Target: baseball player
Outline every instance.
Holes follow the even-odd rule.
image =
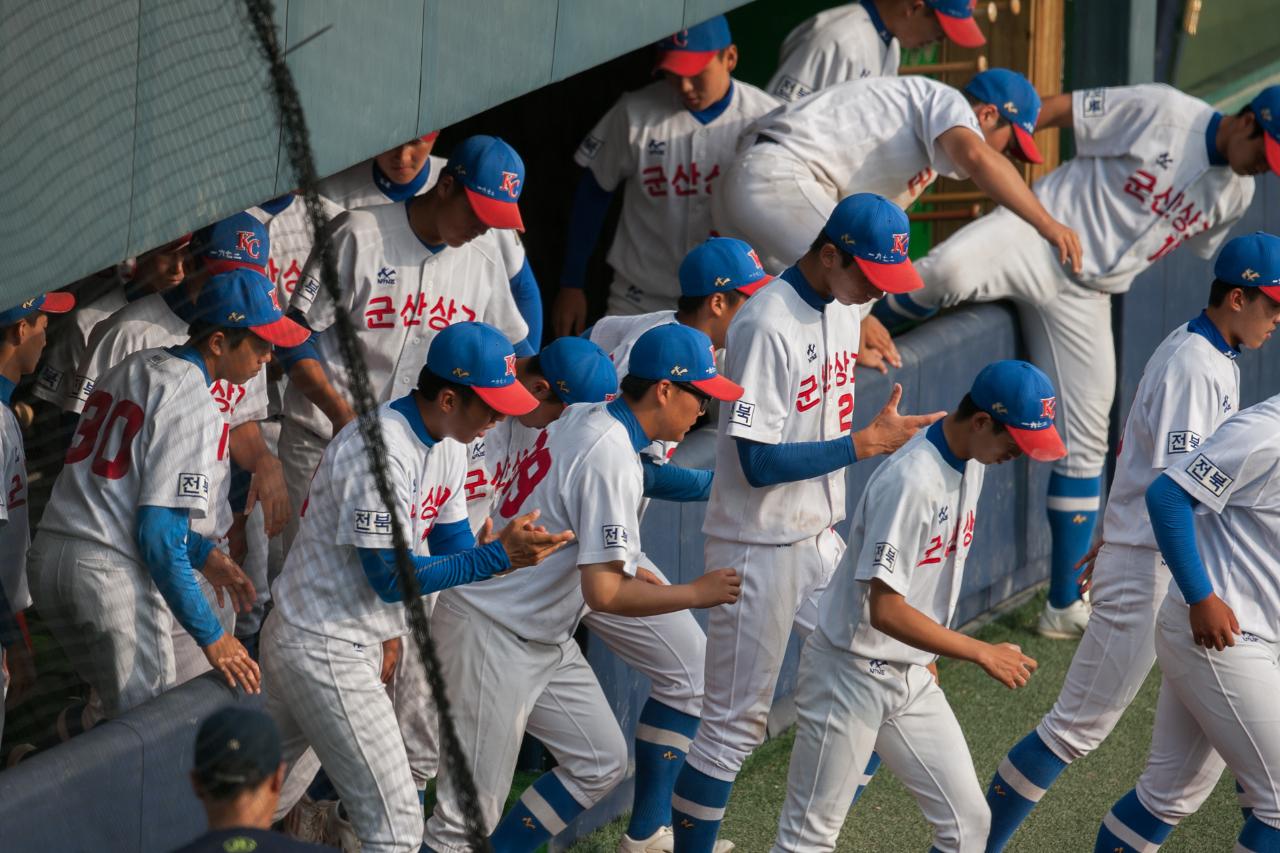
[[[280,449],[290,496],[298,506],[329,438],[354,417],[347,374],[334,321],[338,311],[346,311],[353,320],[374,395],[382,403],[411,390],[434,335],[454,322],[481,321],[497,327],[515,344],[517,353],[530,355],[526,326],[513,300],[506,258],[491,229],[522,229],[517,203],[525,181],[522,161],[511,147],[496,137],[472,136],[459,145],[434,188],[401,204],[385,204],[341,214],[329,227],[342,293],[336,304],[320,286],[320,257],[310,257],[290,308],[316,332],[314,345],[281,356],[291,379],[285,393]],[[285,531],[286,549],[297,531],[296,515]]]
[[[433,631],[450,653],[442,662],[443,675],[454,701],[455,725],[469,757],[480,799],[481,820],[496,850],[533,852],[617,784],[626,771],[627,751],[623,736],[594,674],[573,637],[584,601],[594,611],[633,618],[717,606],[737,599],[737,576],[731,568],[710,571],[693,584],[672,585],[647,582],[636,575],[641,551],[637,514],[644,478],[637,453],[655,439],[680,440],[711,399],[735,400],[741,389],[718,374],[707,337],[687,327],[669,323],[646,332],[633,348],[630,371],[621,384],[622,396],[609,403],[573,406],[545,430],[545,442],[522,462],[505,491],[497,495],[495,518],[508,518],[533,506],[542,510],[544,524],[573,530],[577,539],[534,572],[458,588],[442,594],[433,617]],[[466,850],[455,784],[446,767],[438,781],[436,809],[427,824],[425,844],[436,852]],[[527,729],[554,754],[559,766],[536,780],[499,824],[522,736]],[[687,736],[646,717],[654,736],[674,746]]]
[[[1230,418],[1193,452],[1164,470],[1147,491],[1146,500],[1155,536],[1173,579],[1155,620],[1155,651],[1163,676],[1148,762],[1135,788],[1117,802],[1100,825],[1095,851],[1156,851],[1183,817],[1193,813],[1211,790],[1225,762],[1252,807],[1234,847],[1238,851],[1268,851],[1280,848],[1280,792],[1275,775],[1280,762],[1280,632],[1280,573],[1276,561],[1280,523],[1280,396],[1273,397]],[[1270,290],[1280,285],[1271,269]]]
[[[370,160],[359,163],[321,182],[318,187],[320,193],[343,208],[349,210],[404,201],[430,191],[447,165],[446,159],[432,155],[438,130],[395,147]],[[493,233],[506,261],[513,298],[527,326],[529,346],[537,348],[542,339],[542,304],[540,290],[517,231],[509,229],[495,229]]]
[[[737,605],[713,609],[709,621],[702,720],[672,797],[676,850],[711,852],[728,796],[743,760],[763,739],[769,705],[793,623],[811,631],[817,598],[838,561],[844,545],[832,527],[844,518],[846,467],[858,460],[893,450],[944,413],[905,417],[896,411],[902,388],[896,385],[885,407],[865,430],[853,433],[854,369],[859,347],[859,306],[883,294],[921,286],[908,258],[909,236],[906,214],[886,198],[858,193],[841,201],[798,262],[750,298],[729,327],[726,343],[726,375],[744,386],[742,399],[720,408],[715,474],[704,526],[706,566],[733,565],[742,576],[743,594]]]
[[[385,465],[394,500],[386,507],[375,488],[368,448],[356,423],[349,423],[326,448],[302,510],[302,527],[273,591],[274,606],[262,630],[262,657],[267,689],[267,708],[281,728],[284,761],[292,766],[276,817],[289,810],[309,783],[311,774],[294,771],[315,765],[298,762],[309,746],[315,751],[337,791],[364,851],[417,851],[422,841],[423,818],[393,706],[384,684],[383,650],[408,632],[395,563],[391,513],[400,513],[421,591],[425,594],[456,584],[472,582],[536,563],[573,536],[569,532],[553,535],[532,524],[537,512],[520,515],[495,538],[483,530],[479,547],[468,528],[465,505],[466,445],[507,415],[528,412],[537,402],[516,380],[513,349],[500,331],[481,323],[463,322],[448,327],[434,338],[414,390],[375,409],[386,447]]]
[[[1145,504],[1145,491],[1162,471],[1191,454],[1239,407],[1239,370],[1235,362],[1241,350],[1260,347],[1280,321],[1280,238],[1261,232],[1229,240],[1218,257],[1207,307],[1199,316],[1171,332],[1148,361],[1130,409],[1099,542],[1088,556],[1092,599],[1091,628],[1083,635],[1054,708],[1005,756],[987,792],[993,820],[987,850],[1000,851],[1066,765],[1096,749],[1109,734],[1145,680],[1155,659],[1154,624],[1170,580],[1152,532]]]
[[[801,23],[787,36],[781,47],[779,65],[767,87],[768,91],[784,101],[795,101],[834,84],[871,77],[897,76],[902,50],[918,49],[937,42],[945,37],[964,49],[981,47],[986,41],[974,18],[970,0],[863,0],[825,10]]]
[[[936,174],[970,179],[995,200],[1012,210],[1053,247],[1060,261],[1080,265],[1080,244],[1076,233],[1046,212],[1004,153],[1036,163],[1042,159],[1032,136],[1040,106],[1040,96],[1023,76],[1007,69],[992,69],[976,75],[962,91],[925,77],[883,77],[838,84],[771,112],[744,133],[737,158],[728,169],[714,197],[713,217],[718,233],[743,238],[760,252],[766,269],[779,269],[802,255],[838,200],[856,192],[875,192],[898,201],[905,208]]]
[[[19,620],[21,614],[31,603],[26,567],[30,536],[27,499],[28,480],[22,430],[12,410],[12,395],[20,378],[35,371],[45,345],[48,315],[65,313],[74,309],[75,299],[70,293],[52,292],[34,297],[0,312],[0,553],[6,556],[0,567],[0,700],[0,736],[4,725],[4,700],[11,687],[20,695],[33,687],[35,676],[34,661]]]
[[[145,349],[130,356],[97,379],[43,515],[33,548],[30,569],[34,596],[40,612],[79,673],[95,691],[103,715],[111,718],[166,690],[178,681],[171,624],[175,619],[199,645],[209,664],[222,673],[230,685],[257,692],[260,673],[242,645],[219,624],[195,579],[193,568],[200,567],[207,576],[239,570],[206,538],[190,530],[190,520],[212,512],[210,483],[217,475],[219,445],[225,436],[226,421],[208,387],[215,382],[247,384],[271,357],[271,345],[297,346],[308,332],[283,316],[256,274],[237,269],[210,280],[194,303],[190,339],[178,347]]]
[[[1111,294],[1125,292],[1139,273],[1186,242],[1200,257],[1211,258],[1252,201],[1255,175],[1280,165],[1280,85],[1263,90],[1240,114],[1224,117],[1204,102],[1161,84],[1079,91],[1050,97],[1043,110],[1038,127],[1072,127],[1077,155],[1037,183],[1033,192],[1056,218],[1079,230],[1087,247],[1084,265],[1073,272],[1064,269],[1024,222],[1002,207],[967,225],[918,263],[927,288],[907,297],[893,295],[878,308],[888,317],[922,319],[942,305],[1010,298],[1018,304],[1022,330],[1032,359],[1046,369],[1061,394],[1060,423],[1070,454],[1054,466],[1049,485],[1048,512],[1053,539],[1051,586],[1039,629],[1047,637],[1078,637],[1089,616],[1076,582],[1076,565],[1090,547],[1099,505],[1115,379],[1115,360],[1111,329]]]
[[[777,105],[775,98],[731,76],[739,57],[724,16],[718,16],[661,41],[656,68],[667,78],[621,97],[580,144],[574,160],[585,169],[575,194],[571,213],[565,267],[554,309],[554,331],[557,336],[580,333],[586,322],[586,266],[595,246],[613,193],[625,182],[622,214],[607,257],[614,275],[607,314],[637,314],[671,309],[680,295],[676,270],[687,252],[712,234],[711,201],[732,156],[738,136],[747,125]]]
[[[818,623],[802,651],[796,694],[798,726],[775,852],[833,851],[863,768],[874,749],[916,798],[935,832],[931,849],[947,853],[978,850],[988,834],[989,817],[961,729],[928,666],[940,655],[976,663],[1011,690],[1025,685],[1037,664],[1014,643],[988,644],[950,629],[975,529],[976,512],[986,467],[1027,455],[1040,462],[1058,458],[1066,452],[1053,424],[1055,393],[1047,377],[1030,363],[1010,360],[991,363],[980,372],[956,411],[917,435],[874,472],[855,509],[848,550],[820,603]]]

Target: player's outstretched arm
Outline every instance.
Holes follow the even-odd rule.
[[[727,568],[710,570],[693,582],[686,584],[663,585],[644,578],[628,576],[624,571],[622,561],[579,565],[584,599],[588,606],[599,612],[632,617],[652,616],[681,610],[712,607],[736,602],[740,593],[741,579],[735,571]]]
[[[1073,123],[1073,96],[1071,91],[1050,96],[1043,98],[1041,108],[1037,121],[1037,130],[1049,128],[1064,128],[1071,127]]]
[[[870,580],[871,588],[869,607],[872,627],[906,644],[934,654],[977,663],[993,678],[1011,689],[1024,686],[1037,667],[1035,660],[1023,654],[1018,646],[1009,643],[989,644],[944,627],[908,604],[904,596],[877,579]]]
[[[867,427],[851,435],[858,460],[894,452],[920,429],[928,426],[946,416],[945,410],[923,415],[904,415],[899,413],[897,408],[902,395],[902,384],[895,383],[886,404]]]
[[[1079,238],[1075,231],[1053,218],[1032,192],[1015,166],[1004,155],[987,145],[983,139],[967,128],[952,128],[938,137],[938,141],[956,166],[971,177],[975,184],[996,202],[1010,210],[1036,228],[1037,232],[1056,249],[1062,264],[1070,263],[1073,272],[1080,273],[1082,261],[1082,250]]]
[[[239,467],[251,473],[252,477],[244,510],[245,515],[250,514],[258,501],[262,502],[264,518],[264,530],[268,538],[273,538],[283,531],[292,511],[280,461],[267,447],[257,422],[239,424],[229,432],[229,450],[231,457]]]

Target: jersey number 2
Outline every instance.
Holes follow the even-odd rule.
[[[113,398],[109,393],[99,390],[93,393],[86,403],[73,443],[66,453],[64,463],[70,465],[83,461],[93,453],[91,472],[107,479],[119,479],[127,474],[131,466],[132,441],[143,425],[145,413],[135,402],[121,398],[112,408]],[[119,439],[110,458],[107,455],[111,437],[118,421],[122,423],[119,433]]]

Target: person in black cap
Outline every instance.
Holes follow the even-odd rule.
[[[270,830],[285,774],[280,737],[274,721],[264,712],[232,705],[217,711],[204,721],[196,736],[194,766],[191,776],[194,792],[205,808],[210,829],[197,839],[179,849],[176,853],[208,853],[228,851],[254,851],[258,853],[302,853],[334,849],[298,841]]]

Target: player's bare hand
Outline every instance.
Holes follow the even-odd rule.
[[[646,583],[659,586],[664,586],[669,585],[653,572],[643,567],[638,566],[636,572],[636,579],[640,580]]]
[[[253,473],[246,503],[244,514],[248,515],[259,501],[262,505],[264,518],[264,532],[268,538],[273,538],[281,533],[290,516],[292,510],[284,478],[283,468],[277,457],[265,452],[259,459],[257,470]]]
[[[899,413],[897,408],[902,395],[902,386],[896,382],[885,405],[868,426],[862,430],[852,434],[856,455],[860,459],[894,452],[920,429],[928,426],[946,415],[945,410],[923,415],[904,415]]]
[[[390,684],[394,676],[402,650],[402,642],[400,638],[393,638],[382,642],[382,662],[380,676],[382,683]]]
[[[228,551],[233,561],[239,564],[244,562],[247,556],[248,547],[247,534],[247,518],[240,514],[234,514],[227,532]]]
[[[1079,237],[1073,229],[1055,220],[1051,220],[1049,224],[1040,229],[1041,236],[1053,246],[1057,251],[1060,263],[1065,265],[1069,263],[1073,273],[1079,274],[1081,270],[1083,253]]]
[[[1092,578],[1096,560],[1103,542],[1097,541],[1091,548],[1088,553],[1075,564],[1074,569],[1082,570],[1077,580],[1078,587],[1082,594],[1089,592],[1092,586]]]
[[[556,533],[549,532],[543,527],[534,525],[540,514],[540,510],[534,510],[512,520],[497,536],[507,554],[513,569],[536,565],[575,538],[573,532],[567,530]]]
[[[1190,606],[1190,625],[1195,643],[1206,648],[1212,648],[1221,651],[1228,647],[1235,645],[1235,636],[1241,633],[1240,626],[1232,609],[1215,594],[1211,593],[1208,597],[1197,603]]]
[[[901,357],[889,331],[879,319],[869,314],[861,321],[860,344],[857,365],[879,370],[883,374],[887,374],[889,367],[900,368],[902,364]]]
[[[708,608],[724,604],[733,604],[738,600],[741,590],[741,578],[735,570],[730,568],[721,568],[708,571],[691,584],[695,594],[695,608]]]
[[[238,613],[247,613],[253,608],[256,598],[256,590],[252,582],[237,563],[229,556],[216,548],[210,552],[201,572],[214,588],[219,607],[225,606],[225,601],[229,597],[234,611]]]
[[[34,690],[37,674],[34,657],[24,640],[20,640],[3,652],[6,666],[9,674],[9,683],[8,692],[4,703],[6,708],[12,708],[24,701]]]
[[[940,684],[940,679],[938,671],[937,660],[929,664],[926,668],[932,676],[936,684]]]
[[[211,666],[220,672],[233,689],[239,684],[247,693],[260,693],[260,671],[257,663],[253,660],[241,642],[232,635],[224,632],[214,643],[202,649]]]
[[[491,518],[486,518],[482,524],[482,526],[477,533],[475,538],[478,545],[486,545],[498,538],[493,528],[493,523]]]
[[[353,408],[346,401],[341,401],[341,405],[331,412],[327,413],[332,427],[333,434],[335,435],[350,422],[356,418],[356,414]]]
[[[1012,690],[1025,686],[1038,665],[1035,660],[1023,654],[1019,646],[1011,643],[988,644],[976,661],[988,675]]]
[[[552,307],[552,328],[555,338],[579,334],[584,330],[587,313],[587,298],[584,290],[580,288],[573,288],[561,285]]]

